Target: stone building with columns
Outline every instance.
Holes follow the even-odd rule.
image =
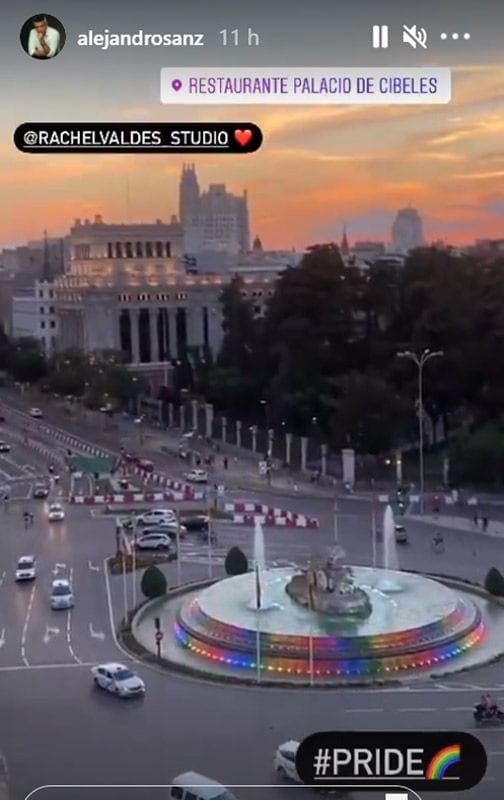
[[[167,362],[183,359],[189,350],[204,352],[207,348],[216,356],[223,340],[220,295],[231,276],[210,274],[188,275],[182,257],[183,241],[182,230],[175,217],[169,223],[108,225],[98,216],[92,222],[77,220],[70,232],[70,270],[54,282],[55,299],[59,324],[59,351],[76,348],[90,353],[107,350],[121,351],[132,368],[161,371]],[[245,293],[254,303],[256,313],[261,313],[264,304],[273,291],[271,276],[246,277]]]

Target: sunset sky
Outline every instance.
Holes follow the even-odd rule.
[[[266,139],[259,153],[246,156],[195,156],[200,187],[222,181],[237,194],[248,188],[252,234],[259,233],[266,248],[302,248],[316,241],[340,239],[343,222],[347,223],[350,240],[369,238],[389,239],[392,219],[398,208],[413,204],[423,215],[426,239],[464,243],[487,237],[504,237],[504,62],[482,42],[469,51],[452,51],[449,60],[431,57],[422,63],[453,65],[453,102],[445,106],[390,106],[256,107],[178,109],[160,105],[158,97],[159,67],[170,63],[166,53],[146,54],[131,53],[84,54],[71,46],[70,36],[88,28],[117,30],[195,30],[195,25],[153,22],[133,16],[119,26],[116,17],[91,21],[82,16],[68,29],[70,42],[54,62],[34,65],[12,39],[32,10],[28,5],[25,17],[21,11],[12,23],[10,79],[19,75],[18,91],[4,111],[0,143],[1,169],[0,247],[38,238],[46,227],[50,236],[65,234],[75,218],[101,213],[107,222],[166,220],[178,210],[178,184],[183,158],[166,156],[27,155],[17,152],[11,143],[12,131],[20,122],[77,120],[82,121],[249,120],[261,125]],[[65,4],[53,3],[52,12],[67,23]],[[356,61],[372,67],[369,55]],[[416,62],[402,53],[403,66]],[[287,65],[297,63],[292,56],[280,60]],[[351,62],[338,54],[337,65]],[[184,53],[184,64],[197,61]],[[377,65],[388,64],[381,52]],[[216,50],[205,62],[216,62]],[[272,57],[261,61],[273,65]]]

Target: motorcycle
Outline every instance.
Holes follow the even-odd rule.
[[[504,712],[498,708],[490,709],[484,709],[480,706],[475,706],[473,714],[474,719],[477,726],[495,725],[504,724]]]

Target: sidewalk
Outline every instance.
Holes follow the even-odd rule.
[[[422,516],[409,514],[405,517],[410,521],[425,523],[440,528],[446,528],[499,538],[504,537],[504,523],[498,521],[490,520],[486,531],[482,530],[481,523],[476,527],[472,518],[452,516],[438,516],[426,514]]]

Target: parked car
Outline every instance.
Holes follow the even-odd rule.
[[[35,556],[29,555],[19,558],[15,574],[15,578],[16,582],[33,581],[36,577],[36,565]]]
[[[29,415],[34,418],[41,418],[43,417],[43,413],[41,409],[34,407],[29,410]]]
[[[57,579],[52,582],[50,602],[51,602],[51,608],[55,610],[69,609],[74,606],[74,598],[71,586],[67,579]]]
[[[189,514],[186,516],[181,517],[181,521],[188,531],[207,531],[209,524],[209,516],[205,514]]]
[[[169,551],[172,547],[172,539],[168,534],[162,533],[152,533],[136,539],[135,545],[138,550],[158,550]]]
[[[139,514],[136,519],[137,525],[152,525],[161,522],[176,522],[177,517],[175,511],[172,509],[152,509],[152,510]]]
[[[136,674],[123,665],[118,663],[105,663],[92,668],[91,671],[95,685],[122,698],[141,696],[145,694],[145,682]]]
[[[36,483],[33,489],[32,494],[33,499],[46,499],[49,494],[49,488],[43,483]]]
[[[199,469],[193,469],[188,472],[184,474],[184,478],[189,482],[194,483],[201,483],[206,484],[208,481],[208,474],[205,470]]]
[[[61,504],[57,503],[54,503],[49,506],[48,515],[48,520],[51,522],[62,521],[65,517],[65,513],[63,508]]]
[[[275,753],[273,764],[275,771],[283,777],[291,780],[297,783],[302,783],[296,768],[296,754],[300,743],[294,740],[290,740],[280,745],[277,749]]]
[[[10,452],[11,448],[10,444],[4,441],[0,441],[0,453],[5,453]]]
[[[175,521],[173,522],[159,522],[152,526],[144,527],[142,531],[142,536],[149,535],[153,533],[157,534],[162,533],[167,535],[172,539],[176,538],[177,534],[177,527],[179,530],[179,534],[180,538],[185,538],[187,533],[187,529],[184,525],[180,525]]]

